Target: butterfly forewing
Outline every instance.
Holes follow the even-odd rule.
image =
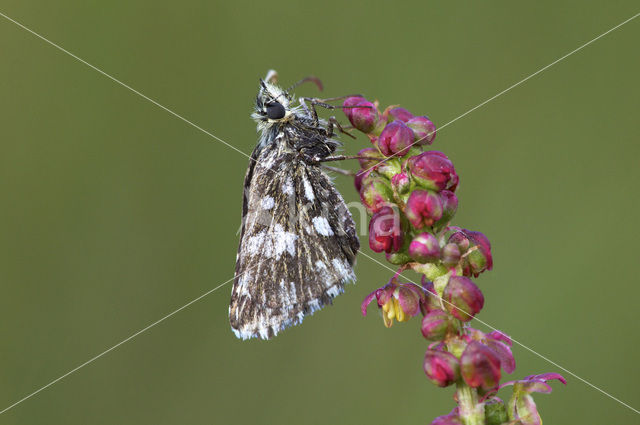
[[[236,266],[236,273],[229,311],[231,327],[239,338],[245,339],[256,337],[268,339],[287,327],[301,322],[304,316],[324,306],[344,290],[344,283],[355,280],[352,268],[359,245],[353,220],[342,198],[326,174],[315,164],[311,164],[300,154],[301,150],[317,149],[325,157],[336,147],[318,137],[318,132],[288,126],[263,136],[255,151],[246,176],[243,211],[243,224]]]

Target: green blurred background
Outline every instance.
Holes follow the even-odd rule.
[[[0,17],[0,339],[0,410],[232,277],[240,223],[241,189],[248,159]],[[638,12],[638,1],[452,2],[367,3],[363,2],[78,1],[32,2],[2,0],[1,11],[247,153],[256,141],[255,125],[248,119],[260,76],[275,67],[286,84],[312,73],[324,79],[326,97],[356,92],[427,115],[440,126]],[[639,18],[440,131],[433,147],[450,155],[461,177],[460,208],[454,223],[486,233],[494,246],[495,269],[477,279],[487,301],[479,318],[636,408],[640,407],[637,316],[640,154]],[[375,312],[363,319],[359,305],[365,295],[388,280],[390,272],[361,255],[356,268],[359,281],[331,306],[269,342],[239,342],[228,328],[227,309],[231,286],[227,285],[0,416],[1,424],[320,424],[424,424],[453,408],[452,389],[438,389],[426,380],[420,366],[426,346],[415,320],[386,330]],[[568,386],[554,385],[554,394],[536,397],[546,424],[639,423],[635,413],[567,374]],[[513,347],[518,366],[512,378],[559,369],[521,347]],[[358,198],[349,179],[335,178],[348,203]],[[363,138],[345,143],[347,153],[367,146]],[[298,90],[298,95],[317,95],[311,84]]]

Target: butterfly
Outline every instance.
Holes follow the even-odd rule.
[[[322,162],[329,159],[340,143],[333,139],[335,127],[343,131],[333,116],[327,121],[319,119],[315,109],[316,105],[332,107],[316,99],[300,98],[296,103],[290,91],[277,86],[277,72],[270,71],[261,81],[252,117],[256,122],[260,135],[256,146],[251,155],[244,182],[241,231],[229,312],[230,325],[236,336],[242,339],[259,338],[268,340],[287,327],[301,323],[304,317],[332,303],[333,298],[342,293],[346,283],[356,281],[353,268],[359,244],[353,219],[343,199],[321,166]],[[322,86],[313,76],[298,82],[313,81]]]

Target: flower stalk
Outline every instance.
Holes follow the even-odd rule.
[[[464,425],[484,425],[485,421],[484,420],[485,413],[484,412],[484,405],[478,402],[478,395],[476,390],[470,387],[463,382],[458,382],[457,385],[456,395],[458,402],[458,413]]]
[[[371,216],[369,224],[369,245],[373,251],[384,254],[389,262],[399,268],[386,285],[370,293],[362,303],[362,314],[367,315],[367,306],[375,300],[387,329],[396,322],[406,322],[421,314],[421,334],[428,342],[422,369],[429,381],[440,387],[455,385],[457,406],[448,414],[434,419],[431,425],[496,425],[503,424],[542,425],[531,392],[550,393],[551,389],[547,381],[556,379],[566,383],[563,377],[557,374],[532,375],[520,380],[500,384],[501,374],[515,371],[515,360],[511,351],[511,339],[500,331],[485,333],[470,326],[470,321],[484,308],[485,300],[481,290],[473,280],[494,267],[490,241],[484,234],[451,225],[459,204],[456,192],[460,179],[451,160],[442,152],[423,149],[435,141],[436,127],[428,117],[415,115],[403,108],[392,106],[380,112],[377,103],[355,95],[344,100],[345,113],[354,128],[367,136],[372,145],[358,152],[361,170],[356,173],[354,183],[363,204]],[[404,270],[412,270],[422,275],[421,284],[401,281]],[[506,404],[496,396],[497,390],[513,384],[513,395]]]

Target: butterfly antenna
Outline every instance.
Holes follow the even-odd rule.
[[[318,87],[319,91],[323,91],[323,85],[320,79],[314,76],[307,76],[294,84],[285,91],[290,92],[300,85],[307,82],[312,82]]]

